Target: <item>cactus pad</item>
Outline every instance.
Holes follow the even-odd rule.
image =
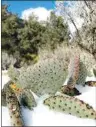
[[[63,84],[67,76],[67,67],[66,62],[65,62],[61,59],[51,58],[50,60],[48,59],[39,62],[33,66],[29,66],[27,69],[20,72],[20,77],[19,75],[18,82],[15,84],[20,84],[21,88],[29,88],[35,93],[39,96],[47,93],[50,94],[55,94],[57,91]]]
[[[68,73],[69,71],[68,76],[68,83],[67,81],[68,86],[71,86],[69,87],[74,88],[75,84],[76,86],[76,82],[77,80],[79,75],[79,71],[80,65],[79,66],[80,60],[80,58],[78,54],[76,57],[76,55],[70,59],[70,62],[68,68]]]
[[[86,78],[88,73],[87,69],[84,63],[82,62],[80,62],[80,66],[78,79],[76,82],[76,84],[80,84],[85,85]]]
[[[8,86],[6,96],[6,101],[9,113],[11,122],[12,127],[13,126],[23,126],[24,124],[22,119],[21,108],[20,110],[20,105],[17,98],[15,94],[12,90],[12,88],[11,90]]]
[[[18,99],[21,105],[23,105],[25,107],[29,108],[30,110],[34,109],[32,108],[37,106],[37,105],[33,95],[29,89],[24,90],[26,89],[24,89],[22,93],[20,93],[22,94],[18,96]]]
[[[44,104],[50,107],[50,109],[55,109],[53,110],[61,111],[65,113],[70,114],[77,116],[81,118],[85,118],[96,119],[96,112],[89,104],[85,103],[81,100],[78,99],[74,97],[66,96],[68,95],[60,96],[62,95],[58,95],[56,96],[52,96],[44,100]]]

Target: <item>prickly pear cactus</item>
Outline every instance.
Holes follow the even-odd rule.
[[[20,70],[16,72],[16,68],[14,71],[14,68],[10,68],[13,70],[9,70],[9,75],[12,80],[17,86],[23,89],[25,88],[29,88],[30,89],[39,96],[47,93],[48,94],[54,94],[58,91],[65,81],[68,76],[68,83],[67,83],[70,87],[74,87],[76,83],[77,84],[83,84],[84,86],[86,79],[86,77],[89,76],[90,72],[89,70],[92,69],[95,64],[95,62],[93,58],[90,54],[83,52],[85,51],[80,51],[80,49],[77,49],[77,55],[75,51],[76,57],[76,58],[69,54],[74,54],[74,49],[66,48],[65,46],[65,48],[61,50],[61,49],[54,51],[54,55],[53,53],[50,57],[43,60],[39,60],[36,64],[32,65],[25,69],[23,68]],[[73,62],[71,59],[71,63],[70,60],[70,58],[74,57]],[[69,65],[69,71],[68,70],[68,65]],[[79,57],[78,55],[79,53]]]
[[[20,75],[16,77],[19,79],[15,81],[15,82],[19,88],[20,86],[22,89],[27,88],[29,88],[35,93],[39,96],[47,93],[50,94],[55,94],[61,87],[65,81],[65,80],[68,76],[69,79],[67,84],[71,87],[74,87],[78,78],[79,74],[79,56],[77,55],[76,57],[74,56],[69,66],[69,74],[68,71],[68,65],[70,61],[70,57],[67,61],[67,57],[69,56],[59,56],[48,59],[43,60],[38,62],[38,63],[33,66],[29,66],[27,69],[23,69],[20,71]],[[9,73],[10,78],[11,76],[14,71],[14,70],[10,70]],[[16,74],[16,68],[15,70],[15,74]],[[83,81],[85,81],[85,76],[84,79]],[[15,68],[10,68],[13,69]],[[71,81],[69,80],[72,79]],[[11,71],[11,75],[10,73]]]
[[[22,117],[20,105],[17,98],[15,94],[12,90],[12,89],[8,87],[6,90],[7,90],[6,97],[6,101],[9,112],[11,123],[12,126],[24,126],[24,121],[23,123]]]
[[[49,94],[53,94],[57,92],[57,91],[63,84],[67,76],[67,67],[68,69],[67,64],[67,62],[62,59],[52,58],[51,59],[47,59],[43,61],[38,62],[38,63],[33,66],[29,66],[26,70],[21,70],[18,79],[19,80],[14,83],[21,86],[18,86],[22,88],[22,89],[27,88],[29,88],[35,93],[39,96],[47,93]],[[10,71],[11,73],[12,76],[12,71]],[[11,78],[10,74],[9,72],[9,75]]]
[[[52,96],[44,100],[44,104],[50,107],[50,109],[52,109],[63,112],[65,113],[74,115],[81,118],[85,118],[96,119],[96,112],[89,104],[85,103],[82,101],[74,97],[71,97],[66,95],[60,96],[62,95],[58,95],[56,96]]]

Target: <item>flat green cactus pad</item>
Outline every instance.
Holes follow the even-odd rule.
[[[44,104],[50,107],[50,109],[54,109],[54,110],[63,112],[65,113],[74,115],[81,118],[85,118],[96,119],[96,111],[88,104],[74,97],[71,97],[66,95],[60,96],[62,95],[58,95],[56,96],[52,96],[48,98],[45,100],[44,99]]]
[[[84,85],[86,80],[86,77],[88,73],[86,66],[85,67],[84,63],[80,62],[79,74],[78,79],[76,82],[76,84],[80,84]]]
[[[66,78],[67,74],[67,67],[66,62],[65,62],[62,60],[61,59],[59,60],[55,58],[53,60],[53,58],[51,59],[49,61],[49,59],[42,61],[39,62],[33,66],[29,66],[27,69],[20,72],[20,77],[19,75],[18,82],[15,84],[20,84],[21,88],[25,88],[27,87],[29,88],[35,93],[39,96],[47,93],[50,94],[55,94],[57,91],[63,84]]]
[[[27,90],[23,90],[21,94],[21,95],[18,96],[18,99],[21,105],[23,105],[23,106],[32,110],[34,106],[35,108],[37,105],[33,95],[29,89],[25,89]]]

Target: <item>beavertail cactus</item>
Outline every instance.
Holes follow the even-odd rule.
[[[68,65],[70,61],[70,57],[69,59],[67,59],[68,55],[66,56],[54,56],[53,58],[42,60],[37,63],[33,66],[33,65],[28,67],[27,69],[21,69],[18,73],[18,69],[16,73],[16,70],[17,69],[11,68],[9,69],[9,73],[10,79],[12,76],[12,80],[16,83],[15,84],[22,89],[27,88],[29,88],[35,93],[39,96],[47,93],[50,94],[55,94],[61,87],[65,81],[67,77],[69,78],[68,83],[69,86],[73,88],[76,83],[76,79],[78,82],[79,70],[79,57],[76,56],[76,59],[74,55],[74,62],[73,60],[74,66],[72,67],[70,63],[69,72],[68,74]],[[85,71],[81,76],[81,82],[85,83],[85,79],[87,74],[86,70],[83,71]],[[14,73],[15,70],[15,74],[17,73],[18,74],[17,76],[11,73]],[[83,65],[80,66],[80,67],[81,68]],[[82,80],[82,76],[83,74],[83,78]],[[17,78],[16,79],[16,80],[13,79]],[[85,77],[84,75],[85,73]],[[71,79],[73,80],[70,80]]]
[[[66,95],[60,96],[62,95],[58,95],[56,96],[52,96],[44,100],[44,104],[50,107],[50,109],[55,109],[53,110],[61,111],[65,113],[71,114],[77,116],[81,118],[85,118],[96,119],[96,112],[89,104],[85,103],[82,101],[74,97],[71,97]]]
[[[11,123],[12,126],[24,126],[24,121],[23,123],[22,116],[20,106],[20,105],[17,98],[15,94],[12,90],[12,89],[8,87],[6,90],[7,90],[6,97],[6,102],[9,112]]]

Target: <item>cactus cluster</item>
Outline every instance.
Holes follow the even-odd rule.
[[[77,82],[85,84],[85,81],[87,74],[86,68],[83,68],[85,67],[83,63],[79,62],[79,57],[74,58],[74,60],[72,65],[71,63],[69,66],[69,73],[68,70],[68,64],[70,59],[67,60],[67,55],[65,59],[65,57],[56,57],[56,56],[52,58],[39,61],[37,64],[30,66],[29,67],[25,69],[20,69],[22,70],[16,72],[16,68],[14,71],[14,68],[10,68],[9,73],[10,79],[12,76],[13,81],[15,82],[17,86],[23,88],[21,89],[28,88],[30,89],[39,96],[47,93],[50,94],[55,94],[61,87],[65,81],[65,80],[68,76],[69,79],[67,84],[71,87],[74,87]],[[79,70],[80,72],[82,74],[79,74]],[[79,63],[80,65],[80,70],[79,67]],[[72,68],[73,63],[74,65]],[[83,65],[84,67],[82,68]],[[78,78],[79,75],[79,80]],[[16,75],[17,73],[17,77]]]
[[[39,60],[37,63],[26,68],[22,68],[21,70],[17,70],[16,72],[16,69],[12,68],[9,69],[9,75],[10,77],[15,83],[18,87],[25,88],[29,88],[35,93],[39,96],[47,93],[50,94],[54,94],[58,91],[65,81],[65,80],[68,76],[68,83],[70,87],[74,87],[76,83],[77,84],[85,84],[86,77],[89,76],[90,72],[89,70],[93,68],[94,67],[96,63],[91,55],[86,52],[82,51],[81,52],[79,48],[77,51],[78,52],[73,53],[73,50],[69,48],[68,49],[65,47],[64,51],[60,50],[61,51],[55,51],[52,57],[47,58],[42,60]],[[74,58],[72,55],[74,54],[76,54]],[[73,57],[73,58],[70,63],[70,58],[72,58]],[[69,72],[68,69],[68,64],[69,66]],[[71,57],[70,54],[71,54],[72,54]],[[90,62],[89,60],[90,58]]]
[[[64,47],[63,52],[61,49],[57,51],[53,52],[55,53],[53,54],[47,58],[42,60],[40,60],[35,64],[28,67],[17,70],[15,68],[11,67],[8,72],[10,77],[17,87],[23,90],[20,95],[23,95],[18,97],[22,98],[22,96],[27,99],[22,99],[22,103],[30,108],[36,104],[32,102],[35,102],[33,97],[32,94],[28,94],[27,90],[29,89],[38,95],[38,96],[46,94],[54,95],[57,91],[61,89],[61,92],[68,95],[73,96],[77,94],[78,95],[80,94],[78,90],[75,89],[75,84],[85,84],[86,78],[90,73],[90,69],[94,68],[95,62],[92,56],[86,52],[82,51],[79,49],[78,48],[76,52],[72,52],[75,50],[73,49]],[[62,87],[62,86],[65,81],[68,76],[68,81],[67,83],[68,87]],[[25,94],[22,93],[24,90],[25,88]],[[30,97],[32,97],[32,101],[29,100],[31,100]],[[19,98],[18,100],[20,100]],[[70,55],[71,54],[73,55]]]
[[[96,112],[90,105],[86,103],[81,100],[78,99],[74,97],[72,97],[65,95],[61,96],[63,95],[59,95],[55,96],[52,96],[44,100],[44,104],[50,107],[50,109],[54,109],[54,110],[63,112],[65,113],[74,115],[81,118],[85,118],[96,119]]]

